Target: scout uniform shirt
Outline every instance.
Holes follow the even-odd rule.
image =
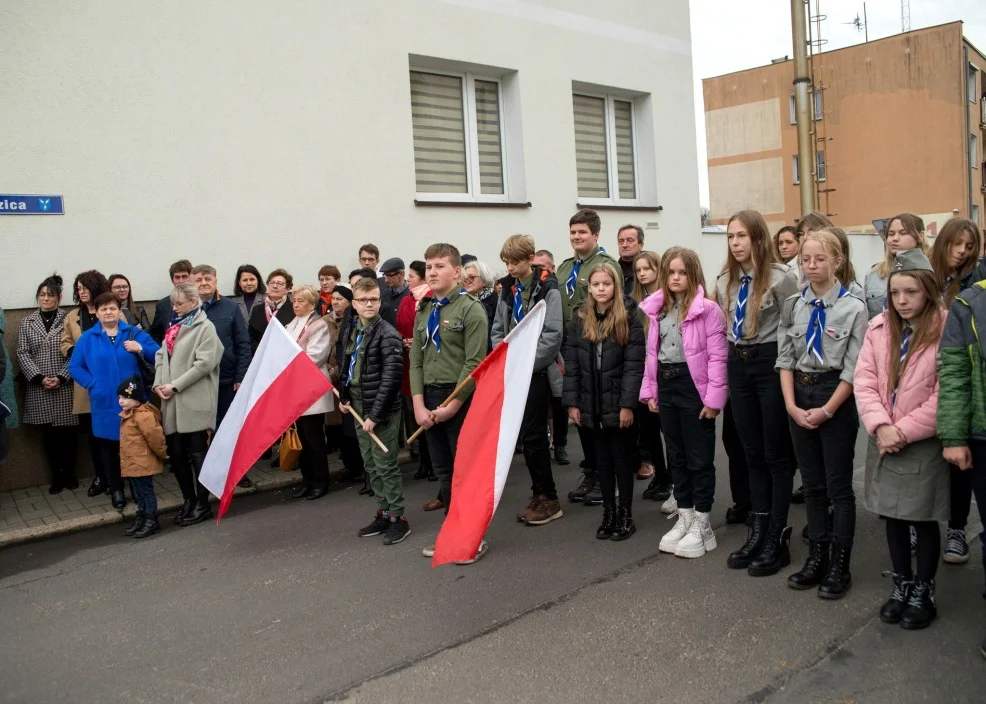
[[[616,261],[601,248],[596,246],[581,262],[575,283],[574,292],[570,295],[568,291],[568,280],[576,261],[574,256],[565,260],[558,266],[556,274],[562,301],[565,329],[567,330],[571,322],[573,310],[581,306],[587,297],[588,279],[591,271],[598,263],[605,262],[611,264],[619,280],[622,281],[623,275]]]
[[[658,362],[662,364],[677,364],[686,362],[681,333],[682,308],[680,302],[675,302],[671,310],[660,314],[659,322],[660,330],[660,343],[658,355]]]
[[[751,345],[775,342],[778,338],[777,332],[780,318],[781,305],[785,300],[799,291],[797,275],[788,265],[773,263],[771,267],[769,280],[758,311],[753,311],[748,305],[745,312],[742,337],[740,340],[735,339],[733,323],[738,301],[741,284],[738,279],[728,291],[729,271],[720,274],[716,281],[717,299],[723,308],[726,318],[727,339],[730,344]],[[749,287],[751,300],[755,270],[746,271],[741,269],[740,276],[747,275],[751,277]],[[756,319],[756,333],[750,337],[749,332]],[[726,310],[727,293],[729,302]]]
[[[788,298],[783,304],[778,331],[778,356],[774,369],[816,373],[839,370],[840,380],[852,384],[854,371],[868,323],[866,307],[862,300],[847,290],[837,280],[834,285],[823,297],[825,317],[821,338],[822,360],[818,359],[813,350],[809,350],[809,342],[813,331],[808,328],[814,306],[810,303],[817,298],[810,286],[805,285],[803,291]]]
[[[434,301],[424,306],[415,318],[414,339],[409,352],[411,394],[416,395],[423,394],[425,385],[457,385],[465,380],[486,355],[488,342],[488,325],[486,311],[477,298],[460,289],[455,289],[447,295],[449,303],[439,308],[438,331],[441,347],[440,352],[435,344],[427,335],[427,324],[435,305]],[[457,398],[464,401],[468,398],[472,391],[473,384],[469,383]]]

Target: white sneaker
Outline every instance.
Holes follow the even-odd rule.
[[[714,550],[717,546],[716,539],[711,527],[708,513],[695,512],[695,516],[686,535],[678,542],[674,552],[676,556],[687,558],[696,558],[701,557],[708,551]]]
[[[427,546],[422,549],[422,555],[427,558],[431,558],[434,557],[435,549],[435,545],[433,544],[428,546]]]
[[[455,562],[456,565],[471,565],[479,560],[488,552],[489,546],[486,540],[483,539],[475,556],[471,559]]]
[[[676,501],[673,494],[661,505],[660,511],[665,514],[675,514],[678,510]]]
[[[678,545],[679,541],[683,539],[688,532],[694,520],[695,513],[693,509],[680,509],[677,513],[677,522],[670,532],[665,534],[660,541],[659,551],[674,554]]]

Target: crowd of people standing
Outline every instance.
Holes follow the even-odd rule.
[[[930,245],[920,217],[906,212],[889,219],[882,233],[886,253],[858,284],[846,233],[816,211],[771,235],[761,213],[744,209],[728,219],[724,267],[707,281],[698,254],[680,246],[661,253],[644,250],[644,229],[630,224],[617,230],[618,260],[599,245],[601,222],[594,210],[582,209],[569,220],[571,255],[559,264],[527,234],[508,237],[500,251],[505,276],[449,244],[434,244],[408,266],[396,256],[381,263],[377,246],[365,244],[347,281],[333,264],[317,271],[318,285],[296,284],[290,272],[275,268],[265,279],[252,264],[238,267],[229,299],[219,294],[216,268],[178,260],[169,271],[174,288],[147,319],[124,275],[82,271],[72,283],[73,308],[62,311],[63,281],[56,274],[39,283],[36,311],[25,318],[18,333],[17,355],[27,386],[23,421],[42,428],[54,492],[76,487],[75,434],[85,434],[96,473],[89,494],[109,493],[115,509],[125,506],[124,476],[140,509],[129,534],[144,538],[160,529],[146,479],[168,460],[185,498],[175,523],[191,526],[211,516],[208,492],[197,481],[212,433],[222,421],[268,326],[275,317],[340,391],[318,399],[296,422],[302,480],[293,497],[317,500],[329,491],[327,453],[338,449],[349,475],[377,500],[376,515],[358,534],[398,544],[410,533],[396,451],[419,426],[428,431],[410,449],[420,464],[414,478],[436,480],[438,493],[423,509],[449,511],[458,434],[470,403],[469,374],[537,303],[547,307],[517,445],[531,476],[531,499],[515,518],[527,526],[543,526],[564,516],[552,466],[568,464],[568,423],[575,424],[584,453],[582,478],[566,499],[603,508],[596,538],[622,542],[634,535],[634,479],[651,480],[642,494],[677,519],[658,549],[685,558],[699,558],[718,547],[710,516],[716,490],[714,452],[719,414],[733,495],[726,522],[748,525],[747,541],[727,557],[727,566],[755,577],[774,575],[791,563],[790,503],[805,502],[805,562],[787,578],[788,586],[837,600],[849,592],[857,504],[853,484],[854,451],[860,420],[868,436],[863,504],[885,521],[893,587],[879,618],[911,630],[927,627],[936,616],[935,577],[942,550],[939,522],[946,522],[944,561],[961,564],[970,558],[965,532],[973,492],[982,515],[986,510],[986,364],[976,330],[986,328],[986,271],[980,230],[973,221],[953,217]],[[121,433],[139,439],[140,457],[121,456]],[[469,564],[488,553],[486,540]]]

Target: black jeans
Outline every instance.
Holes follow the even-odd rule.
[[[91,417],[90,413],[78,414],[79,426],[79,432],[85,436],[88,444],[91,461],[94,471],[94,477],[107,481],[107,474],[102,462],[102,456],[99,447],[98,439],[93,435]]]
[[[569,419],[567,410],[562,403],[561,398],[552,395],[550,399],[552,421],[551,432],[551,443],[554,448],[565,448],[567,445]]]
[[[142,477],[130,477],[128,481],[131,493],[138,511],[144,515],[154,518],[157,518],[158,503],[154,488],[153,476],[144,476]]]
[[[772,522],[781,527],[786,527],[793,485],[792,460],[789,454],[791,444],[786,411],[778,372],[774,370],[777,354],[777,343],[768,343],[739,348],[739,352],[731,345],[727,370],[733,421],[745,455],[749,479],[750,507],[755,513],[770,513]]]
[[[805,429],[789,418],[789,426],[805,490],[805,501],[809,538],[816,542],[833,542],[843,547],[851,547],[853,543],[856,513],[855,497],[852,482],[855,444],[859,423],[854,396],[850,396],[833,415],[814,430]],[[801,410],[819,408],[829,400],[839,383],[838,372],[829,372],[813,384],[802,384],[795,371],[795,402]],[[830,537],[828,526],[828,499],[833,503],[833,529]]]
[[[434,424],[426,433],[432,465],[439,484],[439,495],[446,504],[445,513],[447,514],[451,503],[452,493],[452,478],[458,437],[468,409],[470,401],[466,401],[455,415],[445,422]],[[438,407],[455,390],[455,385],[446,385],[425,385],[423,396],[424,403],[427,409],[432,410]]]
[[[892,518],[886,518],[886,534],[894,572],[903,575],[909,579],[912,575],[912,558],[910,546],[910,527],[914,526],[917,537],[916,560],[917,566],[916,578],[921,581],[929,581],[935,578],[941,550],[939,525],[937,521],[910,522]]]
[[[656,479],[660,485],[670,485],[672,481],[665,454],[660,413],[651,413],[646,403],[638,403],[634,410],[634,424],[631,428],[637,435],[636,452],[634,464],[649,462],[654,466]]]
[[[195,501],[198,497],[198,488],[196,466],[201,466],[201,461],[204,457],[208,449],[208,437],[206,431],[199,431],[188,433],[173,433],[166,436],[166,442],[172,470],[181,491],[183,499],[187,501]]]
[[[972,468],[965,473],[970,474],[972,489],[976,498],[978,510],[983,528],[980,534],[980,540],[984,570],[986,570],[986,441],[976,440],[970,440],[969,445],[972,455]],[[986,592],[982,595],[986,598]]]
[[[715,485],[715,419],[700,419],[699,415],[704,406],[693,381],[686,369],[682,369],[679,376],[668,379],[663,375],[673,365],[663,365],[658,371],[658,402],[662,426],[668,446],[668,455],[674,487],[674,496],[679,508],[693,508],[702,513],[710,512],[714,501]]]
[[[532,495],[537,496],[542,494],[553,501],[558,498],[552,472],[547,424],[551,398],[550,384],[546,373],[533,373],[520,430],[520,437],[523,443],[525,460],[532,480]]]
[[[99,453],[101,466],[105,473],[105,477],[110,491],[122,491],[124,487],[121,476],[120,453],[120,441],[96,437],[97,448]]]
[[[340,448],[340,457],[350,476],[361,477],[365,469],[355,430],[355,422],[351,414],[342,414],[341,431],[339,436]]]
[[[78,426],[57,426],[50,424],[43,424],[41,428],[45,454],[51,471],[53,481],[71,482],[76,480],[76,457]]]
[[[577,430],[582,447],[584,459],[588,468],[587,471],[595,471],[596,459],[596,450],[594,444],[594,436],[590,429],[581,426],[577,426]]]
[[[235,393],[232,383],[226,384],[221,383],[218,387],[218,395],[217,414],[216,429],[220,426],[235,397]]]
[[[407,437],[409,437],[417,431],[419,427],[415,419],[413,405],[413,401],[411,397],[403,397],[402,400],[403,405],[402,409],[404,428]],[[429,452],[428,443],[420,437],[415,441],[420,455],[420,466],[426,469],[431,469],[431,461]]]
[[[608,505],[616,505],[616,488],[619,487],[619,506],[626,508],[631,508],[635,468],[634,463],[635,456],[636,434],[633,426],[625,429],[617,428],[605,428],[591,429],[597,454],[596,459],[597,474],[604,503]]]
[[[308,487],[319,489],[327,487],[329,483],[329,476],[324,429],[324,413],[316,413],[299,417],[296,424],[302,448],[299,460],[299,464],[304,483]]]
[[[723,413],[722,440],[728,459],[728,471],[731,495],[733,503],[738,506],[749,509],[752,503],[748,467],[745,453],[736,428],[731,401],[727,401]]]
[[[950,493],[951,513],[948,528],[964,531],[971,507],[972,492],[972,471],[962,471],[955,465],[950,465]]]

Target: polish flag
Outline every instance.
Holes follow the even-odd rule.
[[[246,374],[222,423],[215,433],[203,464],[199,480],[212,494],[220,498],[217,523],[227,511],[237,484],[266,450],[320,397],[332,390],[332,384],[288,333],[277,318],[272,318]]]
[[[534,306],[523,319],[471,373],[476,387],[458,438],[452,485],[453,502],[438,535],[432,562],[433,568],[449,562],[469,560],[475,556],[501,498],[515,449],[530,386],[538,341],[543,327],[546,309],[542,300]]]

